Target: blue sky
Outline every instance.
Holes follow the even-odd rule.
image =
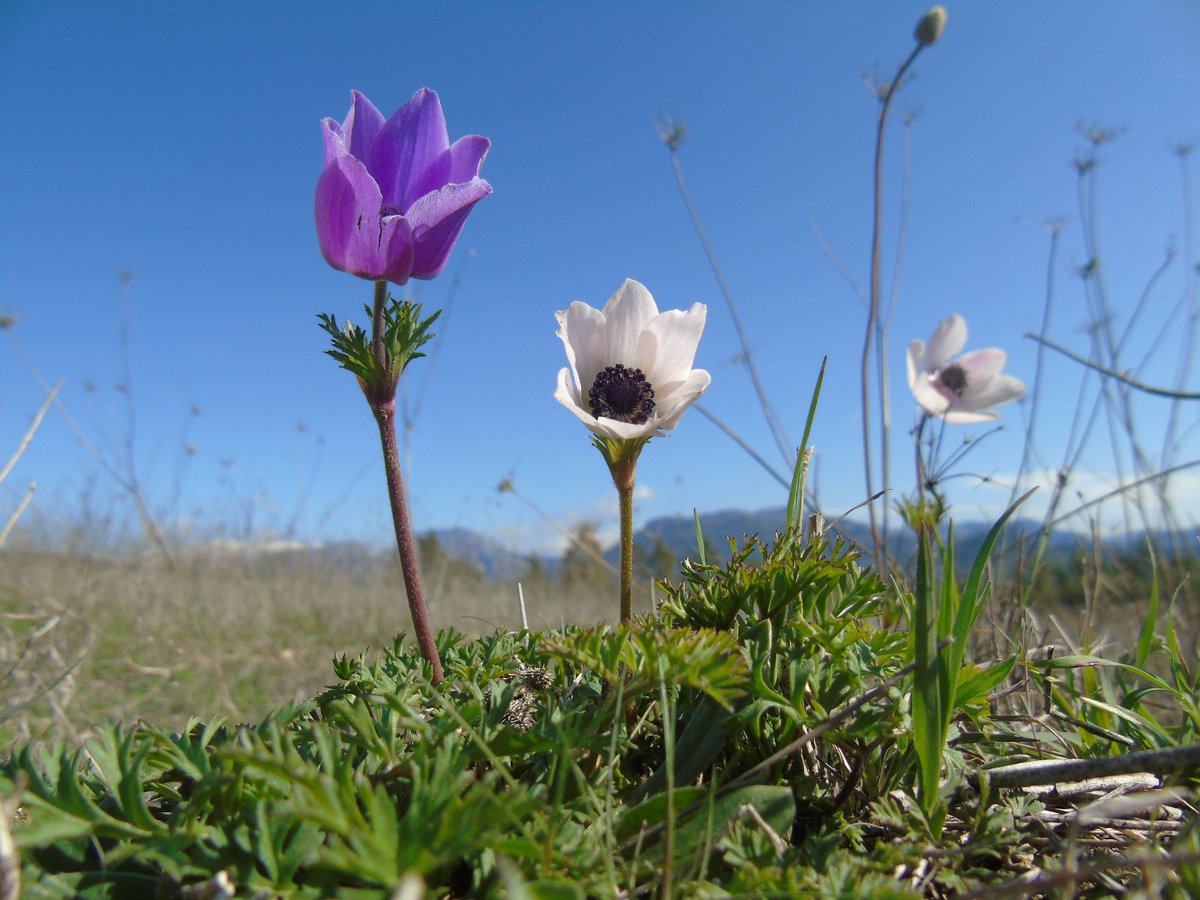
[[[705,405],[779,463],[743,368],[734,329],[683,207],[654,119],[661,112],[688,125],[680,155],[695,201],[731,286],[772,400],[796,442],[821,355],[831,357],[815,433],[821,501],[833,512],[862,499],[857,370],[865,311],[815,239],[813,225],[859,283],[867,282],[875,102],[862,73],[890,76],[908,53],[925,3],[369,3],[83,3],[6,1],[0,8],[0,94],[9,99],[9,135],[0,145],[0,312],[17,320],[0,341],[0,456],[14,449],[44,396],[29,366],[63,387],[61,401],[92,442],[115,459],[124,452],[119,269],[136,274],[127,292],[138,468],[153,508],[196,527],[288,531],[307,539],[386,539],[389,531],[375,426],[352,378],[326,357],[317,312],[360,318],[372,286],[325,265],[316,244],[311,199],[322,161],[319,119],[344,116],[354,87],[388,114],[424,85],[440,92],[452,138],[478,132],[494,142],[482,173],[496,190],[475,208],[444,277],[408,289],[430,308],[450,303],[434,358],[415,363],[405,378],[422,403],[409,446],[417,528],[463,525],[497,534],[524,550],[553,547],[555,531],[519,499],[495,491],[507,476],[531,502],[570,525],[589,519],[610,530],[616,510],[608,474],[578,421],[550,397],[564,358],[552,314],[578,298],[599,307],[627,276],[644,282],[664,309],[707,302],[710,320],[696,363],[714,374]],[[972,346],[1006,347],[1011,373],[1031,381],[1036,347],[1021,335],[1039,327],[1046,290],[1048,238],[1036,223],[1064,216],[1051,335],[1083,352],[1087,317],[1076,269],[1085,263],[1072,161],[1087,146],[1074,127],[1081,121],[1126,130],[1102,151],[1098,203],[1104,269],[1117,317],[1126,318],[1171,241],[1181,247],[1186,209],[1175,145],[1200,139],[1200,9],[1194,2],[949,2],[946,35],[918,59],[915,78],[898,97],[888,143],[884,278],[895,262],[905,114],[912,114],[909,219],[891,348],[897,492],[910,490],[912,405],[904,381],[904,346],[956,310],[968,319]],[[739,449],[696,412],[642,454],[638,516],[779,504],[784,492]],[[119,495],[59,412],[52,412],[0,494],[0,515],[12,509],[32,480],[39,485],[30,515],[54,527],[70,521],[82,504],[121,509]],[[1051,360],[1040,441],[1048,466],[1061,457],[1061,423],[1081,390],[1078,366]],[[1004,407],[1005,430],[984,440],[962,468],[1000,478],[1016,469],[1022,446],[1022,407]],[[1161,279],[1128,358],[1138,362],[1186,287],[1182,255]],[[964,477],[953,484],[962,515],[995,510],[1008,493]],[[1179,355],[1177,328],[1157,348],[1145,378],[1171,381]],[[1152,446],[1166,406],[1139,400],[1139,422]],[[1087,463],[1098,486],[1113,474],[1101,445]]]

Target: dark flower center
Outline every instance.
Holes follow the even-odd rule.
[[[391,216],[396,216],[403,215],[404,211],[397,206],[389,204],[385,204],[381,206],[380,214],[380,218]]]
[[[939,371],[938,380],[942,387],[956,398],[961,399],[967,388],[967,379],[964,370],[957,364],[953,364]]]
[[[599,371],[588,393],[588,404],[593,415],[598,418],[605,417],[634,424],[644,424],[655,409],[653,388],[639,368],[628,369],[619,363]]]

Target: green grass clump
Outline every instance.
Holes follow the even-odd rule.
[[[1136,657],[1113,664],[1097,658],[1029,659],[1018,647],[998,677],[962,640],[953,649],[958,688],[942,696],[951,705],[933,743],[914,733],[913,696],[922,689],[911,630],[921,600],[860,565],[857,550],[837,540],[790,531],[768,543],[754,537],[732,545],[729,563],[684,562],[679,581],[662,583],[660,608],[630,626],[438,634],[446,680],[435,688],[417,649],[400,640],[377,656],[338,656],[334,683],[306,701],[287,704],[254,724],[194,719],[178,730],[143,723],[98,727],[84,745],[21,743],[0,766],[0,795],[8,798],[24,896],[177,896],[230,886],[241,896],[390,896],[404,886],[436,896],[944,896],[1025,881],[1035,889],[1093,890],[1137,884],[1184,898],[1200,884],[1200,833],[1186,809],[1198,771],[1184,767],[1172,791],[1100,809],[1087,791],[1068,801],[1038,789],[989,789],[989,769],[1030,759],[1092,760],[1193,743],[1200,725],[1197,674],[1179,655],[1171,633],[1140,642]],[[1144,670],[1154,654],[1167,659],[1169,682]],[[923,653],[948,654],[944,641]]]

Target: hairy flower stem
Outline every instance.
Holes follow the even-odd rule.
[[[367,398],[379,427],[390,505],[409,609],[421,654],[432,668],[431,684],[438,685],[444,677],[427,611],[415,548],[414,538],[405,495],[395,421],[396,414],[394,383],[388,396],[378,396],[373,392],[367,392]],[[372,353],[382,372],[388,372],[390,362],[383,340],[385,328],[385,311],[388,294],[387,281],[381,280],[375,284],[372,331]]]
[[[379,427],[390,503],[397,545],[409,608],[418,644],[422,655],[432,668],[431,684],[438,685],[444,677],[428,616],[415,549],[412,527],[408,511],[400,465],[399,450],[395,426],[395,401],[382,404],[372,404],[372,409]]]
[[[373,307],[372,332],[372,354],[380,368],[380,372],[386,372],[388,368],[387,354],[383,341],[385,329],[385,313],[388,295],[388,281],[379,279],[375,284]]]
[[[632,607],[633,529],[633,499],[636,465],[635,459],[621,459],[610,465],[610,471],[618,493],[620,526],[620,622],[625,625],[633,621]]]

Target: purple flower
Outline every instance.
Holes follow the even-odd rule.
[[[928,346],[920,340],[913,340],[909,346],[907,360],[908,382],[917,402],[928,414],[941,417],[948,423],[968,423],[989,421],[1000,417],[990,408],[1018,398],[1024,394],[1024,385],[1019,379],[1001,373],[1007,358],[1005,352],[997,348],[975,350],[954,358],[961,351],[967,340],[967,327],[962,315],[955,314],[939,322],[930,338]]]
[[[387,121],[365,96],[352,90],[352,107],[342,124],[330,118],[322,119],[326,161],[316,189],[315,215],[319,242],[324,258],[331,266],[366,279],[406,283],[409,278],[430,279],[441,273],[473,205],[493,190],[478,174],[491,143],[479,135],[466,136],[450,144],[440,101],[435,91],[423,87]]]

